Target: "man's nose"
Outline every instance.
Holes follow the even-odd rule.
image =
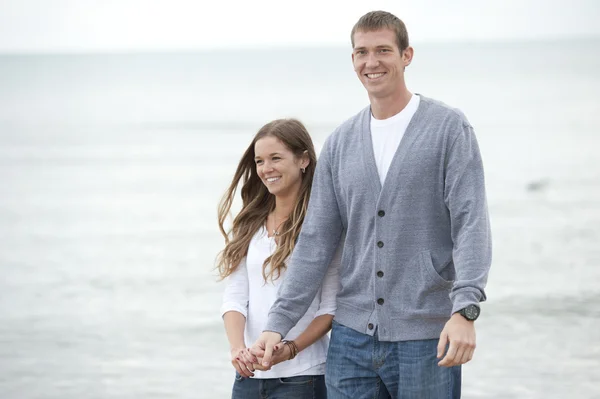
[[[366,66],[369,68],[377,67],[379,65],[379,61],[375,53],[370,53],[367,55]]]

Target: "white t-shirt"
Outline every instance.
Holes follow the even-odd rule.
[[[371,114],[370,126],[375,160],[382,187],[394,156],[409,123],[416,111],[419,105],[420,99],[418,95],[412,95],[411,99],[404,109],[397,114],[387,119],[377,120]]]
[[[277,245],[273,237],[268,237],[267,232],[263,226],[254,236],[250,242],[247,255],[236,270],[226,279],[226,283],[221,310],[222,317],[227,311],[236,311],[246,316],[245,334],[245,345],[252,345],[259,337],[267,323],[268,313],[277,296],[277,291],[285,275],[285,269],[279,278],[273,281],[269,279],[265,282],[262,273],[263,261],[273,253]],[[325,363],[329,339],[326,335],[312,345],[299,353],[294,359],[277,364],[268,371],[255,371],[255,378],[278,378],[302,375],[320,375],[325,373]],[[339,289],[339,270],[341,258],[341,244],[330,265],[321,287],[306,313],[290,331],[284,339],[293,340],[305,330],[315,317],[325,314],[335,315],[336,303],[336,296]],[[299,264],[295,267],[303,267]]]

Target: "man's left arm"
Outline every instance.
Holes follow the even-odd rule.
[[[438,358],[443,355],[447,344],[449,344],[446,354],[439,364],[448,367],[465,363],[471,360],[475,347],[475,332],[474,323],[456,312],[474,305],[478,308],[480,303],[486,299],[485,288],[491,263],[491,231],[488,213],[482,160],[477,141],[472,126],[463,120],[458,134],[447,152],[445,162],[445,183],[444,200],[450,214],[451,226],[451,234],[454,246],[453,251],[453,258],[456,274],[455,282],[450,295],[452,302],[452,315],[441,334],[438,349]]]

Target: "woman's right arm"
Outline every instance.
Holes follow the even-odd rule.
[[[230,347],[231,360],[232,364],[239,374],[244,377],[248,377],[253,376],[253,369],[252,364],[254,359],[247,349],[244,338],[244,333],[247,313],[248,309],[249,287],[245,257],[238,267],[226,280],[226,286],[223,296],[223,303],[221,307],[221,312],[224,322],[226,333]]]

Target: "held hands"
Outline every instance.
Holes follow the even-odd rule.
[[[459,314],[455,313],[446,324],[441,334],[437,350],[437,359],[442,358],[446,347],[449,342],[448,350],[443,358],[438,364],[439,366],[450,367],[464,364],[471,360],[476,346],[476,338],[474,322],[466,319]]]
[[[292,350],[289,344],[281,343],[281,334],[273,332],[263,332],[252,348],[239,347],[231,349],[231,363],[239,374],[245,378],[254,377],[254,370],[266,371],[271,369],[271,367],[292,358]],[[294,344],[295,350],[294,357],[298,350],[297,346]]]
[[[270,366],[266,367],[262,365],[264,358],[258,358],[258,362],[253,365],[255,370],[266,371],[271,369],[271,367],[275,365],[290,359],[291,355],[291,351],[289,347],[280,343],[273,348],[273,354],[271,359]]]
[[[278,349],[284,349],[279,347],[287,345],[279,345],[282,338],[280,334],[272,331],[264,331],[251,348],[251,354],[258,358],[262,358],[260,363],[261,367],[267,370],[273,365],[274,357],[277,353],[273,353],[276,345],[278,345]],[[289,356],[284,359],[282,360],[287,360]]]
[[[255,370],[266,371],[271,369],[271,367],[282,362],[290,359],[291,355],[291,349],[286,345],[279,344],[274,347],[273,354],[271,362],[271,366],[267,367],[262,366],[262,358],[258,358],[251,353],[249,348],[241,347],[243,348],[235,348],[231,350],[231,362],[235,369],[241,376],[246,378],[253,377]]]

